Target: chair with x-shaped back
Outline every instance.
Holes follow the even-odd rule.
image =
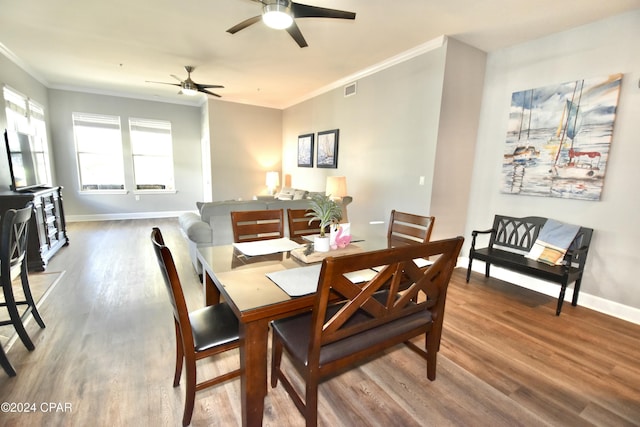
[[[32,295],[29,283],[27,265],[27,252],[29,225],[34,206],[30,203],[25,207],[21,209],[10,209],[6,211],[2,219],[2,225],[0,237],[0,277],[5,301],[0,303],[0,306],[6,307],[9,315],[9,320],[1,321],[0,325],[13,325],[22,342],[28,350],[33,351],[35,347],[24,326],[24,322],[30,313],[41,328],[45,328],[45,324],[39,313]],[[16,372],[0,345],[0,363],[9,376],[15,376]],[[11,281],[20,276],[24,299],[16,299]],[[21,315],[19,307],[26,306]]]
[[[436,358],[440,343],[448,284],[464,239],[457,238],[342,256],[325,258],[322,264],[312,311],[287,318],[276,320],[271,323],[273,333],[271,383],[274,388],[280,381],[305,419],[307,426],[315,426],[317,422],[318,386],[321,381],[393,346],[403,343],[426,359],[427,378],[433,381],[436,377]],[[283,351],[287,353],[293,366],[305,384],[303,394],[298,393],[294,380],[280,367]],[[370,281],[354,283],[349,278],[349,273],[366,269],[377,272]],[[434,263],[424,268],[418,266],[414,260],[422,257],[435,257]],[[423,349],[409,340],[420,335],[425,335],[425,345]]]

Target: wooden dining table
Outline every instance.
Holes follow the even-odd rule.
[[[292,298],[265,275],[273,272],[311,265],[303,262],[293,256],[290,251],[266,255],[246,256],[233,245],[224,245],[198,248],[198,256],[203,268],[203,281],[205,304],[210,305],[219,303],[221,298],[230,305],[240,323],[240,349],[242,426],[262,426],[264,402],[267,392],[267,365],[269,321],[310,310],[313,305],[315,293]],[[342,250],[327,252],[331,256],[387,248],[387,239],[373,238],[353,243]]]

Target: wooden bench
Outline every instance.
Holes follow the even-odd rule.
[[[544,280],[560,284],[561,288],[557,304],[556,315],[560,314],[567,286],[575,281],[572,304],[576,306],[593,229],[581,227],[566,253],[564,258],[563,265],[550,265],[525,257],[534,244],[547,218],[535,216],[520,218],[499,215],[495,215],[492,229],[481,231],[473,230],[466,281],[469,282],[473,259],[486,262],[485,273],[486,278],[490,276],[490,268],[492,264],[520,273]],[[481,234],[490,234],[488,247],[476,249],[476,237]]]

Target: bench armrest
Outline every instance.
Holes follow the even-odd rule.
[[[563,260],[564,260],[563,264],[565,265],[569,265],[571,264],[571,260],[576,256],[586,256],[587,251],[588,253],[589,246],[585,245],[577,249],[567,250],[566,252]]]
[[[496,229],[490,229],[486,230],[473,230],[472,233],[472,237],[471,246],[470,250],[475,250],[476,238],[479,234],[486,234],[495,233]]]

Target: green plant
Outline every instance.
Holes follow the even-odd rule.
[[[321,194],[316,194],[311,197],[308,209],[312,211],[305,215],[311,217],[309,223],[315,220],[320,221],[320,236],[325,237],[325,228],[333,223],[337,223],[342,217],[342,211],[339,205],[327,195]]]

